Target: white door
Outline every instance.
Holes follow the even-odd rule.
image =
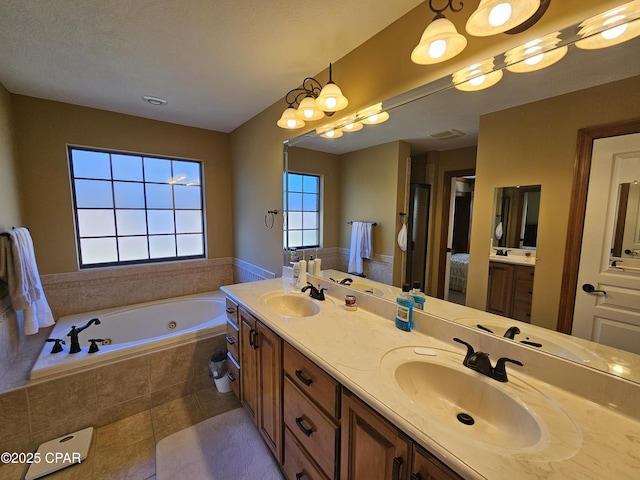
[[[449,223],[447,227],[448,231],[446,250],[444,292],[444,300],[448,300],[449,294],[451,260],[451,258],[453,243],[453,234],[455,215],[455,201],[457,177],[451,177],[451,194],[449,200]]]
[[[634,134],[595,140],[594,144],[589,184],[575,306],[572,334],[593,341],[640,354],[640,272],[627,271],[611,266],[611,251],[616,220],[619,184],[624,183],[633,183],[640,180],[640,134]]]

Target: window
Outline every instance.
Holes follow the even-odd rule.
[[[321,176],[306,174],[287,172],[284,177],[285,183],[284,191],[287,196],[285,205],[288,205],[287,223],[285,243],[285,247],[294,248],[311,248],[320,246],[320,190]]]
[[[202,163],[197,161],[156,157],[136,154],[68,147],[80,267],[84,268],[196,258],[204,258],[205,251],[202,173]]]

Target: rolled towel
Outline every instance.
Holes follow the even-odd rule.
[[[406,224],[403,224],[401,229],[398,235],[397,239],[399,247],[402,251],[406,251],[407,245],[407,228]]]
[[[499,223],[496,228],[495,233],[496,239],[500,240],[502,237],[503,233],[503,229],[502,222],[499,222]]]

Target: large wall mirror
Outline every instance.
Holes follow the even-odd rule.
[[[561,33],[562,45],[569,45],[568,52],[560,62],[537,72],[519,74],[506,71],[499,84],[479,92],[464,92],[452,87],[450,78],[445,78],[382,103],[391,116],[385,123],[367,126],[358,132],[346,133],[340,138],[328,139],[311,132],[285,142],[285,171],[318,175],[322,183],[319,209],[320,241],[305,252],[321,257],[323,270],[339,271],[343,277],[349,276],[348,267],[352,221],[372,222],[373,255],[366,260],[361,285],[371,281],[388,287],[364,290],[394,300],[393,296],[406,278],[412,245],[421,244],[424,277],[418,279],[429,296],[447,297],[438,293],[442,278],[451,279],[447,238],[454,225],[456,195],[466,195],[469,214],[466,220],[471,231],[481,224],[487,233],[477,251],[472,243],[467,252],[469,265],[481,265],[485,277],[466,287],[468,299],[470,289],[480,289],[479,297],[486,297],[489,258],[497,224],[493,210],[495,188],[504,185],[537,186],[537,190],[525,188],[521,199],[510,201],[511,208],[521,216],[520,232],[513,235],[515,243],[503,247],[528,249],[537,253],[536,283],[533,312],[542,311],[547,284],[556,284],[555,294],[559,295],[564,266],[542,252],[563,252],[565,248],[566,223],[560,229],[553,225],[558,190],[571,191],[571,176],[565,185],[556,185],[552,165],[545,164],[544,159],[527,159],[527,144],[551,142],[546,138],[540,138],[535,130],[515,130],[507,134],[493,130],[497,118],[505,112],[538,125],[552,126],[557,119],[549,107],[550,101],[584,91],[586,95],[620,95],[620,87],[640,89],[640,38],[601,50],[581,50],[572,45],[578,27],[574,24]],[[554,342],[558,314],[557,304],[554,313],[539,315],[543,320],[532,320],[530,337],[544,338],[542,350],[616,374],[606,359],[600,362],[576,350],[601,352],[600,346],[576,339],[579,349],[568,351]],[[500,169],[494,170],[478,161],[490,151],[499,153],[505,145],[516,149],[519,141],[523,142],[520,158],[510,157],[502,161],[513,164],[508,176]],[[414,227],[409,214],[416,190],[427,193],[420,204],[422,224]],[[620,361],[637,362],[637,356],[623,351],[603,348]],[[572,151],[568,155],[575,156],[577,128],[569,133]],[[290,261],[289,245],[285,218],[285,265]],[[409,227],[405,249],[401,248],[400,236],[405,224]],[[586,126],[604,124],[611,121],[604,110],[601,118]],[[640,372],[627,370],[626,377],[640,382]],[[638,107],[630,105],[627,120],[638,116]],[[468,192],[458,192],[459,182],[468,183]],[[584,103],[573,105],[577,113],[586,108]]]

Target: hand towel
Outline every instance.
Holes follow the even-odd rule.
[[[403,224],[397,238],[398,243],[399,247],[403,252],[406,251],[407,245],[407,228],[406,224]]]
[[[502,237],[503,233],[503,229],[502,222],[499,222],[499,223],[496,228],[495,233],[496,239],[500,240]]]
[[[39,328],[54,325],[52,313],[44,295],[35,259],[32,240],[28,230],[24,228],[17,228],[9,231],[9,237],[2,237],[0,248],[0,280],[7,282],[11,304],[15,311],[24,310],[24,328],[25,334],[30,335],[37,333]]]
[[[372,238],[372,222],[359,222],[353,221],[352,226],[349,260],[348,273],[359,275],[363,275],[363,258],[371,259],[373,253]]]

